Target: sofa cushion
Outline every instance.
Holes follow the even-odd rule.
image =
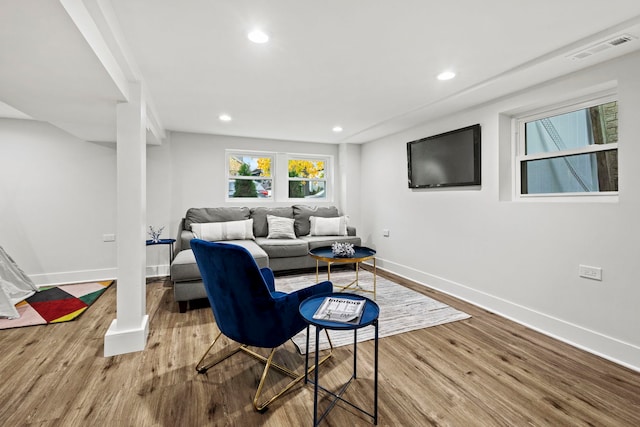
[[[196,280],[194,281],[176,281],[173,286],[174,290],[174,297],[175,301],[180,302],[185,301],[189,301],[197,299],[207,298],[207,294],[202,280]]]
[[[192,223],[205,223],[220,222],[244,220],[249,219],[250,215],[250,209],[246,207],[220,207],[216,208],[189,208],[185,216],[184,228],[190,231]]]
[[[304,236],[309,234],[310,230],[310,222],[309,218],[312,216],[321,217],[338,217],[339,215],[338,209],[334,206],[324,207],[301,205],[293,205],[293,212],[295,221],[294,225],[294,229],[297,236]]]
[[[267,215],[289,218],[293,218],[293,209],[290,205],[286,207],[259,207],[251,208],[250,215],[253,220],[253,232],[255,237],[266,237],[268,234],[268,230]]]
[[[192,249],[181,251],[176,255],[171,264],[170,271],[172,281],[177,282],[182,281],[201,280],[201,276]]]
[[[306,241],[298,239],[270,239],[262,237],[263,238],[256,238],[256,242],[267,254],[270,259],[303,256],[308,255],[308,246]]]
[[[360,237],[352,236],[303,236],[298,239],[305,241],[308,244],[309,250],[321,247],[331,246],[335,242],[339,242],[343,243],[346,242],[351,243],[357,246],[361,246],[361,241]]]
[[[310,236],[327,236],[336,235],[343,236],[347,235],[347,217],[344,216],[329,218],[310,216]]]
[[[179,252],[172,261],[170,269],[171,279],[175,282],[201,280],[201,275],[199,270],[192,250],[188,249]],[[235,244],[246,248],[251,254],[260,268],[269,267],[269,259],[266,252],[252,240],[234,240],[223,242],[230,244]]]
[[[294,230],[294,219],[268,215],[267,218],[269,232],[266,239],[295,239],[296,237]]]
[[[191,229],[196,237],[197,238],[208,241],[244,240],[254,240],[253,229],[253,219],[246,219],[248,220],[205,223],[191,223]]]

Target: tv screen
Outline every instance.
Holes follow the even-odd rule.
[[[480,124],[471,126],[414,141],[407,143],[408,169],[408,188],[421,188],[481,185],[480,162],[481,133]]]

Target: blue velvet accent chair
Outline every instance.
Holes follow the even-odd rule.
[[[267,409],[267,406],[304,378],[305,373],[299,374],[272,361],[276,349],[308,326],[299,313],[299,304],[310,296],[332,292],[332,282],[325,281],[290,293],[276,291],[273,272],[268,268],[260,269],[249,252],[243,247],[228,243],[209,242],[193,238],[191,245],[200,271],[219,332],[210,346],[196,365],[196,371],[203,373],[216,364],[241,350],[266,364],[253,401],[254,408],[261,412]],[[260,401],[261,392],[270,367],[294,379],[285,388],[266,401]],[[203,362],[222,334],[240,345],[229,352],[204,365]],[[248,347],[268,348],[271,352],[266,357],[257,353]],[[320,361],[325,362],[331,355],[332,349]],[[313,371],[316,366],[312,366],[307,372]]]

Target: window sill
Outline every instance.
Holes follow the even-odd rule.
[[[515,202],[531,203],[612,203],[618,203],[619,199],[618,192],[608,192],[604,193],[569,193],[547,194],[535,194],[517,195],[514,199]]]

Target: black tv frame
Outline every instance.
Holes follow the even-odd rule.
[[[408,184],[409,189],[426,188],[456,187],[465,186],[474,186],[481,185],[481,128],[480,124],[477,124],[461,128],[413,141],[407,143]],[[463,182],[445,183],[423,184],[419,185],[412,182],[412,169],[411,171],[412,160],[411,145],[416,144],[433,142],[444,137],[459,133],[465,132],[471,130],[473,131],[473,165],[474,169],[473,174],[474,176],[473,181]]]

